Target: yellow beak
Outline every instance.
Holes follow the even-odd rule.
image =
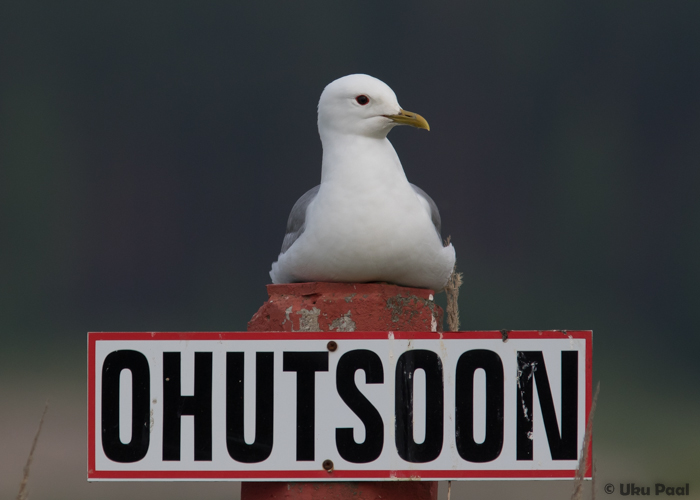
[[[399,125],[409,125],[415,127],[424,129],[429,131],[430,129],[428,122],[419,114],[404,110],[400,110],[399,114],[393,115],[383,115]]]

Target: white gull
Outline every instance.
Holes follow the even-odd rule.
[[[454,268],[456,252],[451,244],[443,245],[440,233],[440,216],[436,205],[426,193],[408,181],[396,152],[386,136],[395,125],[408,125],[429,130],[428,124],[420,115],[402,110],[393,91],[383,82],[367,75],[356,74],[343,77],[329,84],[322,93],[318,107],[318,127],[323,149],[321,183],[304,194],[296,203],[291,211],[281,252],[270,273],[273,283],[286,283],[316,281],[347,282],[388,282],[411,287],[428,288],[438,291],[444,288]]]

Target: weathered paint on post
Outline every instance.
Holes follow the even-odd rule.
[[[394,482],[385,482],[301,483],[282,483],[276,482],[260,483],[242,482],[241,500],[377,500],[437,500],[438,483],[434,481],[406,481]]]
[[[269,299],[248,322],[248,331],[305,331],[309,332],[394,331],[442,331],[443,310],[433,302],[434,291],[426,289],[412,288],[386,284],[310,283],[267,285]]]

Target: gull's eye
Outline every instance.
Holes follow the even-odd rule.
[[[359,104],[363,106],[369,103],[370,100],[368,96],[364,95],[358,95],[355,99],[358,103]]]

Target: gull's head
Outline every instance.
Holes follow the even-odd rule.
[[[354,74],[337,79],[326,86],[320,98],[318,109],[318,125],[321,136],[326,132],[384,138],[395,125],[408,125],[429,130],[428,122],[417,114],[403,110],[398,103],[396,96],[392,89],[382,81],[364,74]]]

